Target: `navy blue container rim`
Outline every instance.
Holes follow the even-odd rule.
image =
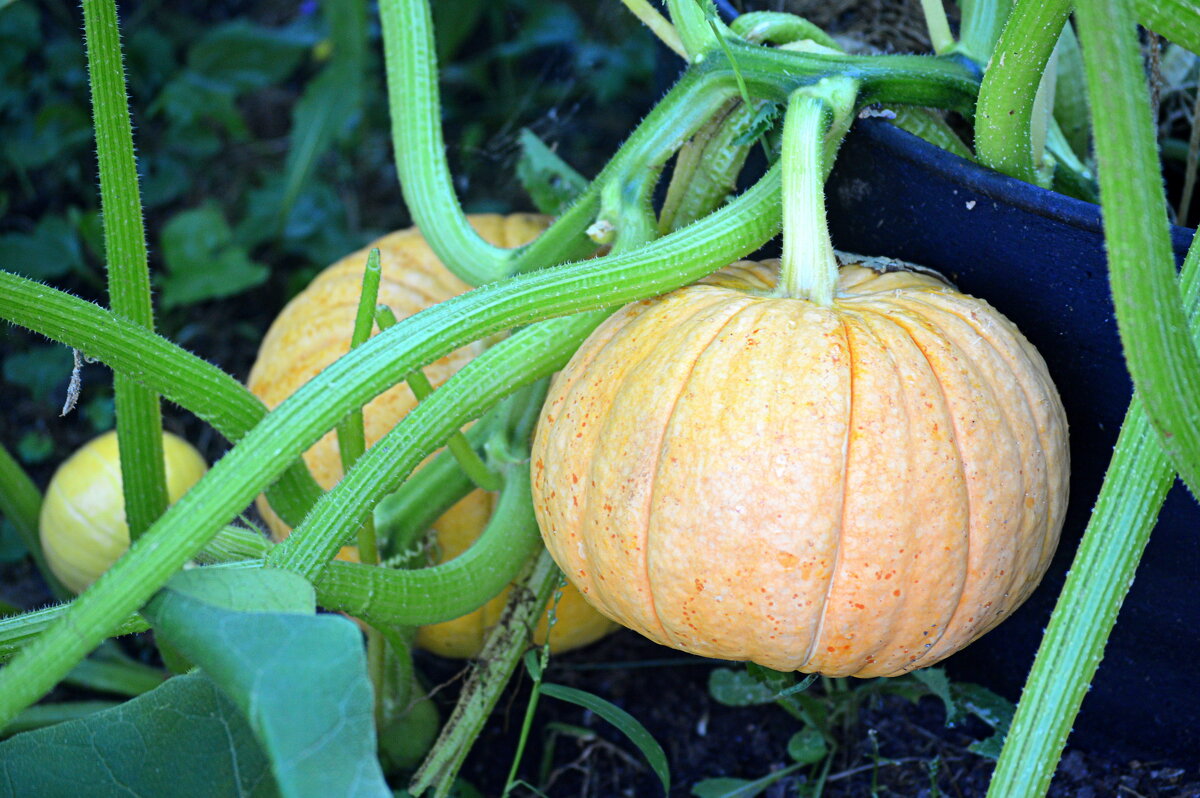
[[[940,148],[882,119],[860,119],[854,124],[857,130],[899,157],[945,179],[977,192],[988,199],[1004,203],[1026,212],[1086,231],[1103,235],[1102,209],[1100,205],[1058,193],[1004,174]],[[1185,254],[1195,232],[1192,228],[1170,225],[1172,247],[1179,257]]]

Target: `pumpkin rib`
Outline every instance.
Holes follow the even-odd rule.
[[[700,308],[689,308],[685,317],[666,325],[659,314],[636,314],[618,321],[615,332],[603,346],[596,347],[596,355],[589,363],[589,369],[598,366],[613,370],[605,379],[605,390],[611,401],[626,391],[630,380],[645,363],[648,352],[631,361],[612,356],[615,347],[629,346],[631,341],[650,335],[656,336],[666,329],[685,327],[694,319],[712,311],[713,305],[720,301],[720,297],[708,296]],[[597,453],[609,437],[606,423],[611,423],[612,415],[598,412],[594,420],[598,425],[563,454],[570,463],[583,465],[586,470],[586,485],[596,485],[597,468],[603,460]],[[593,491],[584,491],[583,501],[575,514],[561,518],[569,527],[564,530],[568,535],[573,531],[586,551],[581,560],[589,564],[603,561],[603,553],[594,539],[582,531],[599,519],[591,519]],[[601,572],[596,572],[594,577],[588,575],[591,589],[584,594],[593,598],[603,613],[611,618],[628,622],[630,615],[629,606],[615,599]],[[571,392],[564,394],[562,413],[556,418],[557,423],[567,424],[567,409],[572,396],[589,395],[599,384],[588,385],[582,381],[573,381]],[[647,580],[643,585],[646,596],[650,595],[651,587]],[[638,543],[645,552],[646,540],[644,536]],[[646,303],[645,308],[658,307],[652,303]],[[566,556],[573,560],[576,555],[566,552]],[[554,464],[556,470],[561,469],[561,464]],[[548,432],[547,439],[556,437]],[[658,623],[657,614],[651,619]]]
[[[975,591],[981,593],[980,598],[992,597],[993,591],[985,574],[994,573],[995,567],[983,572],[973,567],[972,556],[982,557],[978,552],[983,542],[978,538],[986,531],[979,527],[980,519],[976,518],[977,503],[972,499],[970,489],[973,480],[968,479],[968,528],[966,554],[967,575],[954,610],[941,633],[931,646],[919,653],[904,670],[910,670],[920,667],[919,662],[929,656],[935,661],[957,650],[977,636],[974,630],[980,630],[998,614],[1005,614],[1008,608],[1003,604],[993,609],[996,599],[985,602],[972,618],[959,626],[955,626],[964,607],[964,600]],[[953,359],[970,379],[974,394],[964,400],[978,407],[985,407],[984,399],[996,409],[1007,427],[1010,421],[988,380],[981,379],[973,358],[930,318],[903,307],[903,317],[915,321],[918,326],[944,341],[954,355]],[[971,458],[962,448],[965,439],[958,425],[957,414],[952,414],[965,473],[983,468],[977,462],[972,465],[974,456],[984,451],[996,451],[998,442],[1005,439],[989,434],[990,445],[979,447]],[[978,616],[984,611],[989,611],[986,621]],[[918,340],[918,345],[927,356],[926,349]],[[1022,475],[1022,495],[1025,480]],[[1016,450],[1020,462],[1019,446]],[[1014,570],[1011,563],[1007,570]]]
[[[735,305],[735,309],[719,323],[713,333],[705,343],[699,347],[679,382],[679,389],[665,414],[657,446],[658,453],[654,461],[654,473],[645,509],[645,523],[641,526],[645,531],[642,548],[643,560],[643,573],[647,587],[647,596],[650,614],[661,631],[665,640],[669,640],[673,646],[679,646],[676,637],[668,631],[658,612],[654,586],[650,578],[650,556],[652,521],[658,491],[659,477],[665,457],[665,449],[668,444],[673,419],[681,401],[687,390],[697,365],[704,354],[740,313],[755,303],[741,297],[726,298],[718,297],[715,304],[729,303]],[[694,318],[699,312],[688,318]]]
[[[721,322],[707,342],[700,346],[685,375],[680,381],[680,391],[671,409],[667,414],[653,478],[647,527],[654,535],[646,549],[647,573],[655,603],[655,609],[669,645],[678,649],[698,645],[706,648],[714,644],[711,639],[701,640],[695,638],[696,626],[690,619],[693,609],[688,599],[681,603],[668,599],[666,603],[675,609],[665,621],[658,611],[663,595],[662,586],[674,584],[674,580],[661,579],[664,565],[672,562],[679,535],[689,532],[673,527],[670,518],[672,508],[661,501],[660,487],[671,480],[664,476],[663,467],[670,461],[669,452],[681,435],[689,436],[689,415],[694,407],[711,404],[712,391],[700,396],[692,390],[698,373],[705,374],[711,360],[721,354],[712,345],[741,328],[764,326],[764,318],[771,309],[766,302],[723,289],[717,289],[721,297],[720,302],[727,306],[734,305],[736,309]],[[741,657],[754,658],[755,654],[747,650],[764,640],[754,639],[739,648]],[[715,385],[717,395],[722,395],[727,384]],[[704,590],[699,586],[696,594]]]
[[[940,620],[936,638],[914,655],[910,654],[907,662],[891,675],[905,673],[918,668],[917,662],[936,646],[949,631],[966,592],[969,581],[969,567],[972,548],[972,501],[968,468],[961,445],[961,432],[958,426],[954,404],[947,393],[940,372],[921,343],[909,327],[896,319],[897,314],[908,319],[909,313],[896,314],[889,312],[883,315],[904,332],[912,343],[915,350],[920,353],[932,378],[932,382],[938,388],[950,427],[949,432],[952,437],[951,449],[955,452],[961,480],[964,487],[963,498],[965,505],[966,530],[962,537],[964,544],[963,556],[964,574],[959,584],[957,595],[949,614]],[[921,318],[916,318],[917,324],[924,327]],[[890,303],[894,307],[899,303]]]
[[[911,489],[914,477],[922,472],[922,459],[911,457],[908,446],[897,446],[904,463],[891,474],[896,483],[905,486],[902,495],[890,495],[905,512],[903,524],[895,530],[895,538],[889,535],[879,541],[875,554],[878,559],[871,567],[892,567],[895,581],[887,581],[899,594],[890,593],[878,577],[873,585],[863,587],[859,592],[860,598],[886,605],[886,621],[875,620],[882,628],[870,648],[858,647],[852,675],[864,676],[889,670],[899,645],[914,639],[920,627],[910,622],[909,617],[937,609],[937,602],[916,601],[917,610],[906,613],[906,607],[913,603],[913,561],[900,552],[924,541],[949,542],[959,537],[944,523],[931,524],[922,536],[923,493]],[[876,356],[882,359],[872,367],[878,372],[886,362],[887,378],[874,380],[884,387],[894,406],[893,415],[903,422],[903,440],[909,442],[919,439],[922,429],[921,418],[915,415],[921,393],[919,383],[914,391],[906,383],[906,372],[911,376],[912,370],[902,368],[894,347],[897,342],[909,340],[904,330],[874,308],[867,306],[853,309],[843,308],[843,315],[857,323],[846,328],[865,341],[869,340]],[[937,448],[957,459],[953,445],[944,444]],[[879,490],[879,479],[868,480],[868,488]],[[890,338],[882,335],[878,325],[885,325],[891,332]],[[952,607],[943,616],[939,615],[937,625],[946,622]],[[925,373],[925,384],[937,381],[933,374]],[[848,470],[846,484],[847,491],[854,487]],[[938,418],[944,425],[946,416],[943,411]],[[927,474],[931,465],[925,464]]]
[[[894,397],[898,394],[904,418],[906,437],[912,437],[913,423],[909,413],[906,388],[895,355],[866,319],[866,315],[875,315],[870,308],[851,308],[843,305],[840,309],[843,318],[856,320],[858,329],[866,336],[873,339],[879,351],[885,355],[890,366],[890,371],[894,384]],[[895,638],[894,633],[890,638],[878,640],[872,649],[859,652],[853,674],[855,675],[872,666],[878,653],[885,650]],[[903,590],[898,601],[889,601],[890,607],[889,622],[901,613],[908,601],[909,591]],[[906,471],[912,469],[912,463],[906,453],[905,459]],[[848,342],[852,337],[850,333],[850,326],[847,322],[845,326]],[[849,487],[848,468],[845,486]],[[848,430],[852,430],[853,412]],[[911,525],[908,530],[911,538]],[[895,624],[887,623],[889,628]],[[853,352],[853,344],[849,345]]]
[[[968,317],[914,297],[913,302],[931,311],[949,316],[976,335],[994,353],[996,362],[988,365],[988,371],[1005,369],[1024,402],[1025,419],[1019,426],[1037,431],[1038,425],[1033,401],[1021,376],[1016,373],[1010,356],[1006,356],[1006,347],[999,346],[983,327],[978,316]],[[1046,457],[1047,443],[1038,431],[1038,446],[1027,443],[1022,454],[1023,467],[1021,473],[1025,496],[1030,496],[1030,476],[1023,466],[1032,464],[1026,459],[1026,454],[1032,455],[1040,478],[1040,491],[1037,495],[1043,498],[1049,508],[1051,493],[1049,481],[1049,465]],[[1028,506],[1022,514],[1022,526],[1016,533],[1019,551],[1028,541],[1036,541],[1038,549],[1032,560],[1040,563],[1051,519],[1049,512],[1033,513]],[[1015,589],[1019,594],[1012,602],[1010,610],[1023,603],[1028,594],[1029,585],[1016,583],[1017,577],[1030,571],[1025,562],[1015,557],[1004,596]],[[1018,425],[1012,424],[1015,409],[1009,401],[997,403],[1009,423],[1010,429]],[[992,320],[997,311],[993,311],[983,315]],[[1022,434],[1017,440],[1027,440]]]
[[[956,524],[951,535],[943,540],[953,546],[961,546],[959,563],[945,563],[942,583],[951,573],[957,586],[954,598],[946,602],[935,622],[929,623],[928,628],[937,630],[934,640],[922,643],[918,658],[923,658],[951,629],[951,620],[967,586],[971,547],[970,526],[971,510],[969,481],[967,477],[967,464],[960,444],[960,433],[955,424],[955,405],[947,394],[939,370],[909,329],[895,317],[895,306],[889,301],[884,301],[886,310],[873,309],[873,314],[881,323],[890,327],[911,353],[915,353],[921,371],[938,398],[938,428],[945,436],[944,450],[952,459],[953,484],[957,487],[958,498],[963,507],[961,520]],[[906,661],[900,663],[890,672],[877,675],[894,675],[912,670],[914,660],[906,653]],[[931,601],[927,595],[919,603],[919,612],[929,612]],[[920,538],[915,538],[912,545],[921,543]]]
[[[1046,526],[1049,540],[1043,538],[1036,573],[1044,571],[1057,545],[1061,524],[1057,523],[1065,514],[1069,486],[1065,477],[1066,468],[1051,468],[1051,455],[1060,455],[1069,467],[1069,447],[1061,445],[1066,439],[1065,431],[1057,429],[1065,413],[1041,355],[1008,319],[986,303],[981,303],[993,312],[984,315],[988,329],[1007,340],[1009,347],[998,347],[1025,393],[1046,465],[1046,489],[1047,503]],[[943,301],[951,307],[942,309],[967,320],[962,314],[953,311],[962,304],[956,296],[938,294],[932,305],[940,308]],[[1017,369],[1018,355],[1037,367],[1031,369]],[[1054,484],[1050,484],[1054,474],[1060,478]],[[1039,398],[1036,402],[1030,388]],[[992,336],[984,335],[990,341]]]
[[[846,429],[843,443],[841,505],[839,509],[840,518],[835,538],[834,554],[829,578],[822,604],[822,611],[815,631],[803,660],[801,667],[807,666],[817,650],[825,629],[827,616],[830,611],[829,598],[833,592],[835,582],[840,569],[842,556],[842,540],[845,529],[845,515],[847,504],[845,494],[846,475],[849,469],[850,445],[853,432],[855,400],[854,354],[847,326],[839,310],[835,308],[834,312],[841,327],[843,340],[846,350],[846,364],[848,392],[846,404]]]

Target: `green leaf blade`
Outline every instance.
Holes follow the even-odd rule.
[[[233,295],[263,283],[270,274],[267,268],[251,260],[246,250],[235,241],[233,233],[221,210],[213,203],[177,213],[164,226],[161,241],[163,254],[169,273],[162,277],[162,304],[165,309]]]
[[[540,688],[542,694],[560,700],[575,704],[593,712],[618,729],[638,747],[663,785],[664,792],[670,794],[670,778],[669,767],[665,753],[660,745],[650,734],[641,723],[628,713],[611,703],[595,695],[576,689],[552,683],[543,683]]]
[[[338,795],[389,795],[377,758],[371,694],[360,632],[346,619],[330,615],[314,616],[315,596],[308,582],[294,573],[273,570],[253,571],[199,569],[178,574],[146,607],[145,614],[160,635],[210,675],[242,710],[272,763],[272,771],[283,795],[299,798]]]
[[[166,795],[182,798],[271,798],[278,794],[266,759],[236,707],[209,678],[196,674],[173,678],[155,690],[116,707],[11,738],[0,744],[0,798],[37,795],[43,798],[73,798],[80,795],[149,798]]]

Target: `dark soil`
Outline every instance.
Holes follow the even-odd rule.
[[[546,680],[593,692],[633,714],[663,746],[671,767],[672,795],[687,796],[698,781],[720,776],[755,780],[793,763],[786,751],[788,739],[800,729],[799,723],[777,706],[734,708],[716,703],[706,690],[710,671],[730,664],[688,656],[659,646],[631,632],[622,631],[588,648],[552,659]],[[947,728],[942,704],[932,696],[913,704],[895,695],[868,700],[854,723],[837,731],[838,742],[823,795],[828,798],[953,796],[967,798],[985,795],[994,762],[969,751],[967,746],[990,735],[990,729],[974,718]],[[649,796],[661,793],[661,787],[635,747],[605,721],[576,706],[542,698],[519,775],[549,796]],[[1048,795],[1075,798],[1114,796],[1178,798],[1200,796],[1200,761],[1134,761],[1068,746]],[[527,677],[508,690],[464,767],[463,776],[485,795],[499,795],[510,767],[529,692]],[[769,798],[804,795],[823,765],[819,763],[788,775],[761,793]],[[461,664],[423,655],[419,662],[433,678],[450,679],[461,672]],[[562,725],[582,728],[588,735],[553,730]]]

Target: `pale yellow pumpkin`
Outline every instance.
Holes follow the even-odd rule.
[[[369,249],[380,248],[381,278],[377,303],[388,305],[400,320],[470,289],[441,263],[415,227],[391,233],[326,268],[284,308],[268,330],[248,379],[248,388],[269,407],[275,407],[348,350]],[[420,631],[418,644],[446,656],[469,657],[479,653],[484,629],[494,623],[503,604],[502,596],[469,615]],[[491,496],[476,489],[434,523],[442,561],[466,549],[482,530],[492,510]],[[557,650],[569,649],[592,641],[615,626],[595,612],[569,590],[562,600],[553,642]],[[532,214],[495,215],[483,214],[467,217],[477,232],[490,243],[511,248],[529,242],[543,230],[550,219]],[[408,384],[399,384],[373,399],[363,410],[366,445],[374,445],[417,404]],[[343,477],[336,433],[331,431],[304,453],[304,460],[319,485],[328,491]],[[424,372],[434,387],[440,386],[486,346],[476,341],[426,366]],[[274,538],[282,541],[292,530],[271,508],[264,495],[256,503]],[[338,558],[358,561],[356,546],[345,546]]]
[[[600,612],[662,644],[704,656],[752,661],[774,669],[862,676],[895,675],[937,662],[991,629],[1025,600],[1041,578],[1054,551],[1065,512],[1069,464],[1066,417],[1041,357],[1014,326],[993,308],[925,274],[844,265],[832,306],[773,296],[778,264],[741,262],[692,286],[624,308],[595,330],[554,383],[535,434],[532,473],[536,514],[547,546],[571,581]]]
[[[62,584],[75,593],[82,592],[104,573],[130,546],[130,536],[126,518],[117,434],[115,430],[99,436],[81,447],[59,466],[49,483],[39,516],[40,541],[49,567]],[[177,501],[207,472],[207,465],[199,452],[184,440],[170,433],[163,432],[163,452],[167,492],[170,504]]]

